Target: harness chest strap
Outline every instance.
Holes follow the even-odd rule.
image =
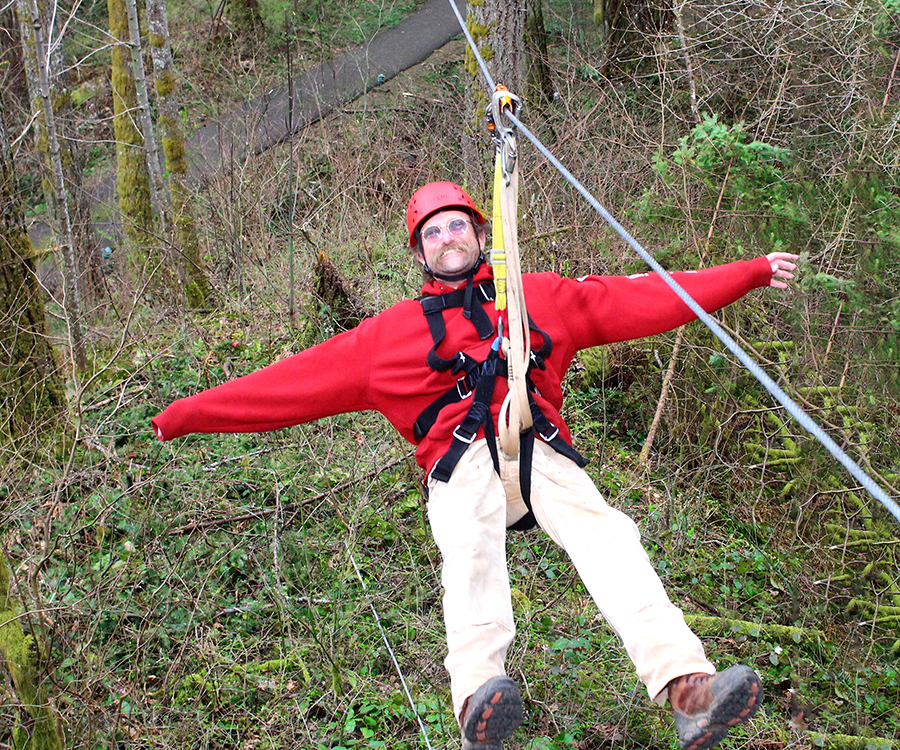
[[[417,440],[423,439],[428,433],[443,408],[466,399],[473,393],[487,361],[483,362],[461,351],[451,358],[441,358],[435,351],[446,335],[446,330],[442,314],[443,310],[461,306],[465,297],[462,289],[439,296],[420,298],[434,343],[426,358],[428,365],[433,369],[440,372],[449,370],[454,374],[465,373],[451,388],[422,411],[414,422],[414,433]],[[478,286],[470,318],[483,341],[495,333],[490,319],[481,306],[481,301],[493,301],[496,293],[494,283],[487,282]],[[531,365],[544,370],[544,361],[552,352],[552,342],[548,334],[540,330],[529,316],[528,321],[530,328],[542,337],[543,344],[538,352],[530,352]],[[506,377],[508,373],[507,360],[497,359],[495,375]]]

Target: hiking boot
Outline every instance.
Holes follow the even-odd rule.
[[[506,676],[496,676],[488,680],[471,696],[466,700],[461,713],[462,741],[462,750],[503,750],[503,740],[510,736],[521,723],[523,712],[521,697],[518,687],[512,679]]]
[[[669,699],[673,710],[681,750],[707,750],[716,746],[728,733],[731,728],[747,721],[755,714],[761,703],[763,693],[759,677],[750,667],[737,665],[714,675],[692,674],[677,678],[669,683]]]

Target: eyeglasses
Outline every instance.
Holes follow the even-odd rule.
[[[440,240],[443,235],[445,228],[450,236],[459,237],[465,234],[468,229],[470,223],[468,220],[460,218],[453,219],[443,228],[437,225],[431,225],[424,228],[421,232],[421,237],[424,242],[434,243]]]

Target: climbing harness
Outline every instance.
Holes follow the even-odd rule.
[[[453,431],[449,447],[432,468],[431,478],[447,482],[464,453],[482,430],[490,451],[496,472],[501,473],[497,439],[505,457],[519,459],[522,496],[528,512],[513,528],[529,528],[537,523],[531,510],[530,486],[534,439],[536,435],[582,467],[587,462],[563,439],[557,427],[542,413],[533,395],[537,391],[528,373],[535,367],[541,370],[552,349],[551,338],[530,319],[525,304],[516,234],[517,169],[515,132],[503,118],[520,107],[519,98],[502,86],[498,86],[487,113],[488,127],[496,146],[494,211],[496,228],[492,259],[494,282],[475,284],[474,277],[484,259],[481,253],[471,269],[457,274],[436,276],[439,280],[465,283],[462,287],[442,295],[432,295],[419,298],[433,341],[425,361],[433,371],[459,376],[454,384],[420,413],[413,424],[416,441],[424,440],[445,407],[472,398],[469,410]],[[435,182],[422,187],[411,197],[407,212],[407,227],[410,247],[422,247],[421,224],[436,211],[451,209],[469,211],[480,224],[485,219],[463,188],[448,182]],[[461,308],[461,316],[470,322],[482,342],[494,339],[484,360],[462,351],[446,359],[437,352],[446,335],[445,312]],[[491,410],[497,377],[506,377],[509,389],[499,412],[497,436]],[[531,351],[531,330],[542,336],[540,351]],[[487,301],[494,304],[497,326],[483,306]]]
[[[414,423],[414,435],[420,442],[434,425],[441,410],[448,406],[471,398],[472,402],[464,418],[454,430],[449,448],[432,468],[431,477],[438,481],[448,481],[462,456],[476,438],[479,430],[483,430],[496,472],[500,472],[499,458],[494,431],[491,407],[497,377],[509,377],[509,360],[500,357],[501,338],[494,335],[494,326],[482,304],[496,301],[496,283],[486,282],[473,287],[468,286],[442,295],[419,298],[433,341],[433,346],[426,356],[427,366],[436,371],[460,375],[456,383],[421,412]],[[548,334],[537,327],[533,320],[526,318],[528,328],[542,338],[542,346],[537,352],[529,352],[529,362],[525,368],[526,404],[530,426],[519,438],[520,486],[528,513],[510,527],[516,530],[532,528],[536,523],[531,507],[530,494],[531,466],[534,439],[537,435],[556,451],[583,467],[587,462],[561,435],[558,428],[541,411],[534,397],[535,387],[527,373],[532,366],[543,370],[552,350],[552,341]],[[444,311],[463,308],[463,315],[467,317],[483,342],[495,336],[488,355],[483,361],[462,351],[447,359],[436,353],[446,334]]]

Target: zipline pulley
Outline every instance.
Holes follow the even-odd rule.
[[[497,84],[491,102],[486,111],[486,119],[487,127],[501,160],[502,174],[507,186],[510,184],[511,176],[517,156],[517,148],[515,126],[507,123],[503,116],[505,111],[517,117],[522,107],[520,98],[512,93],[502,84]]]

